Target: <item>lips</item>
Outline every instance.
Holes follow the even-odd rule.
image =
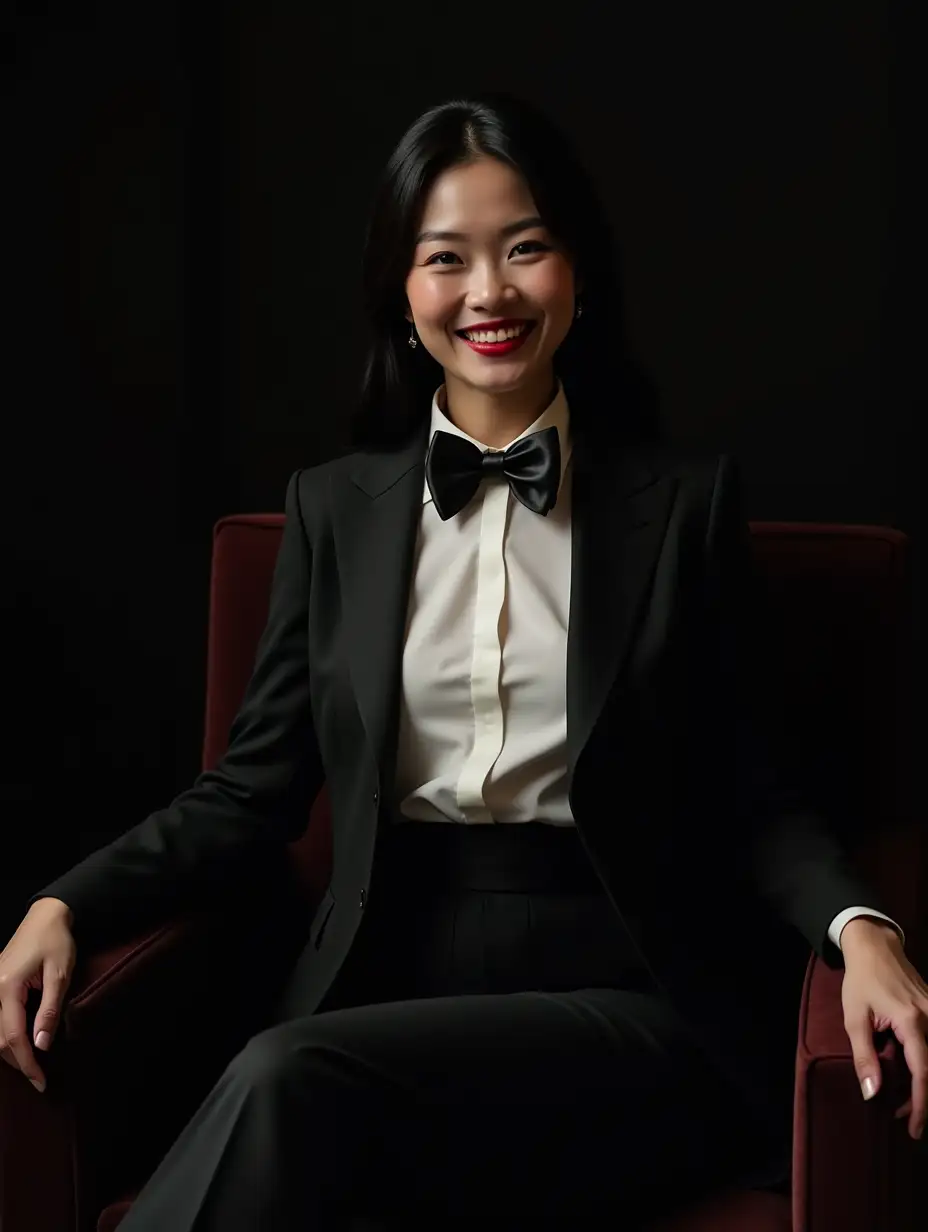
[[[462,337],[468,332],[483,332],[494,330],[513,328],[524,325],[530,327],[535,324],[534,320],[523,318],[506,318],[480,323],[476,323],[455,332]]]
[[[467,338],[464,331],[455,331],[460,338],[475,352],[484,356],[491,357],[508,355],[519,349],[533,333],[536,322],[522,319],[487,323],[472,327],[473,332],[504,329],[522,325],[526,326],[519,336],[497,342],[478,342]]]

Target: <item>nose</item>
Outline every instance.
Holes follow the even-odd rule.
[[[465,299],[466,307],[472,311],[496,312],[502,307],[512,302],[516,297],[515,289],[509,284],[504,274],[491,261],[475,266]]]

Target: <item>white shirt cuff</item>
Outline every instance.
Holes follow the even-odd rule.
[[[899,934],[904,947],[905,943],[905,936],[901,927],[893,920],[881,912],[865,907],[850,907],[840,912],[833,920],[828,930],[828,937],[840,951],[840,936],[844,927],[851,919],[864,916],[885,921],[895,928]]]

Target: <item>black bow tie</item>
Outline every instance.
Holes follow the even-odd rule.
[[[504,476],[508,481],[513,495],[531,511],[545,516],[555,506],[560,479],[561,460],[558,431],[555,426],[516,440],[503,452],[485,452],[461,436],[441,431],[433,433],[426,460],[426,480],[440,518],[445,521],[464,508],[474,496],[482,479],[488,476]]]

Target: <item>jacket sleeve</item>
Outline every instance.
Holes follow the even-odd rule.
[[[831,968],[843,966],[841,954],[827,935],[829,926],[840,911],[861,902],[888,911],[873,888],[859,875],[825,818],[804,801],[801,788],[786,779],[777,761],[775,732],[788,720],[777,681],[777,665],[782,662],[774,630],[763,607],[754,561],[750,529],[744,512],[742,484],[737,464],[729,454],[719,459],[710,506],[706,539],[707,622],[714,687],[709,692],[709,723],[716,734],[721,780],[727,784],[732,818],[745,842],[746,869],[753,888],[782,920],[793,925]]]
[[[72,908],[74,935],[114,933],[163,911],[188,905],[211,893],[223,894],[246,878],[257,861],[299,836],[308,823],[310,809],[324,777],[311,714],[308,651],[308,619],[312,553],[301,515],[299,492],[301,471],[290,478],[286,494],[286,518],[273,578],[267,622],[258,646],[255,667],[231,731],[228,749],[215,769],[204,773],[168,805],[73,867],[31,898],[54,896]]]

